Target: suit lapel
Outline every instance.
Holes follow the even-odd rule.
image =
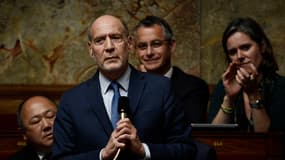
[[[185,83],[180,83],[186,81],[182,79],[185,77],[184,76],[182,71],[178,70],[180,69],[176,67],[173,67],[173,74],[171,78],[171,81],[173,89],[176,95],[177,94],[178,96],[182,96],[187,93],[184,92],[188,90],[185,90]]]
[[[146,85],[145,83],[143,74],[140,73],[133,68],[132,68],[129,85],[129,89],[128,94],[129,99],[131,116],[135,114],[136,110],[142,94],[145,86]]]
[[[113,129],[111,122],[107,114],[101,93],[101,91],[99,83],[99,73],[97,72],[93,78],[87,82],[86,97],[90,107],[91,107],[94,112],[96,116],[96,117],[104,129],[104,130],[108,136],[112,133]],[[145,83],[143,74],[138,72],[132,67],[131,66],[131,71],[128,94],[130,107],[130,116],[134,115],[136,111],[139,102],[145,86],[146,85]]]
[[[99,80],[99,76],[98,71],[91,80],[88,81],[87,86],[87,94],[86,92],[87,101],[94,112],[98,121],[102,126],[107,135],[109,135],[112,133],[113,129],[111,122],[107,114],[101,93],[100,85]]]

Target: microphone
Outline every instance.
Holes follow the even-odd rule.
[[[129,112],[129,101],[128,97],[124,96],[120,96],[122,97],[119,97],[118,106],[118,112],[120,116],[121,119],[123,119],[127,117],[127,113]]]
[[[124,119],[127,118],[127,114],[129,111],[129,101],[128,97],[124,96],[120,96],[122,97],[119,97],[118,106],[118,112],[120,116],[120,119]],[[115,158],[114,156],[113,160],[116,160],[118,157],[120,153],[121,149],[119,148],[116,153]]]

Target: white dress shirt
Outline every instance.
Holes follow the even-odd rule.
[[[101,89],[101,93],[103,97],[104,105],[105,103],[105,108],[108,114],[109,118],[110,120],[111,118],[112,99],[113,98],[114,92],[113,90],[109,88],[109,87],[112,82],[108,79],[100,72],[99,73],[99,81]],[[120,85],[119,90],[121,96],[127,96],[128,93],[129,83],[130,74],[131,70],[129,66],[127,70],[123,75],[123,76],[119,78],[116,82]]]
[[[173,67],[169,67],[171,68],[164,74],[165,77],[170,78],[172,77],[173,71]]]
[[[111,81],[104,76],[100,71],[99,73],[99,81],[101,89],[101,92],[105,106],[105,108],[108,114],[110,120],[111,120],[111,116],[112,100],[114,93],[115,92],[111,89],[109,89],[109,87],[112,81]],[[123,76],[119,78],[116,82],[120,85],[119,90],[121,96],[127,96],[128,94],[129,83],[131,70],[130,66],[129,65],[126,71],[123,75]],[[151,155],[150,154],[149,147],[144,143],[142,143],[144,148],[145,152],[146,155],[144,159],[150,159]],[[102,160],[102,149],[100,152],[100,160]]]

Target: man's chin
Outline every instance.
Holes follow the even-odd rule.
[[[112,64],[108,65],[105,65],[103,70],[107,72],[113,72],[121,70],[123,68],[121,64]]]
[[[51,147],[53,144],[53,140],[47,140],[49,141],[45,141],[43,145],[47,147]]]
[[[156,71],[159,67],[160,66],[156,64],[153,64],[149,65],[145,65],[145,69],[148,71],[153,72],[151,71]]]

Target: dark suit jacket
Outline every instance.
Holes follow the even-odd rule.
[[[39,158],[36,151],[31,145],[28,145],[26,146],[16,153],[16,154],[9,158],[9,160],[39,160]]]
[[[161,160],[174,159],[172,160],[190,159],[194,156],[195,150],[189,137],[191,130],[183,125],[183,113],[180,108],[175,106],[174,97],[171,87],[170,81],[164,77],[139,72],[132,68],[128,93],[130,108],[129,117],[137,130],[140,140],[148,145],[151,153],[151,158],[155,160]],[[113,129],[104,106],[103,100],[100,89],[98,71],[95,76],[91,79],[70,90],[63,95],[58,110],[54,128],[54,143],[53,152],[55,158],[66,159],[86,160],[91,159],[99,159],[99,152],[107,143]],[[130,153],[126,152],[122,154],[121,159],[138,159]]]
[[[190,124],[190,122],[195,123],[201,123],[206,122],[207,112],[207,108],[209,97],[209,91],[207,83],[203,80],[197,77],[185,73],[180,69],[176,67],[173,67],[173,74],[171,78],[176,98],[177,98],[178,105],[183,106],[185,112],[187,123]]]

